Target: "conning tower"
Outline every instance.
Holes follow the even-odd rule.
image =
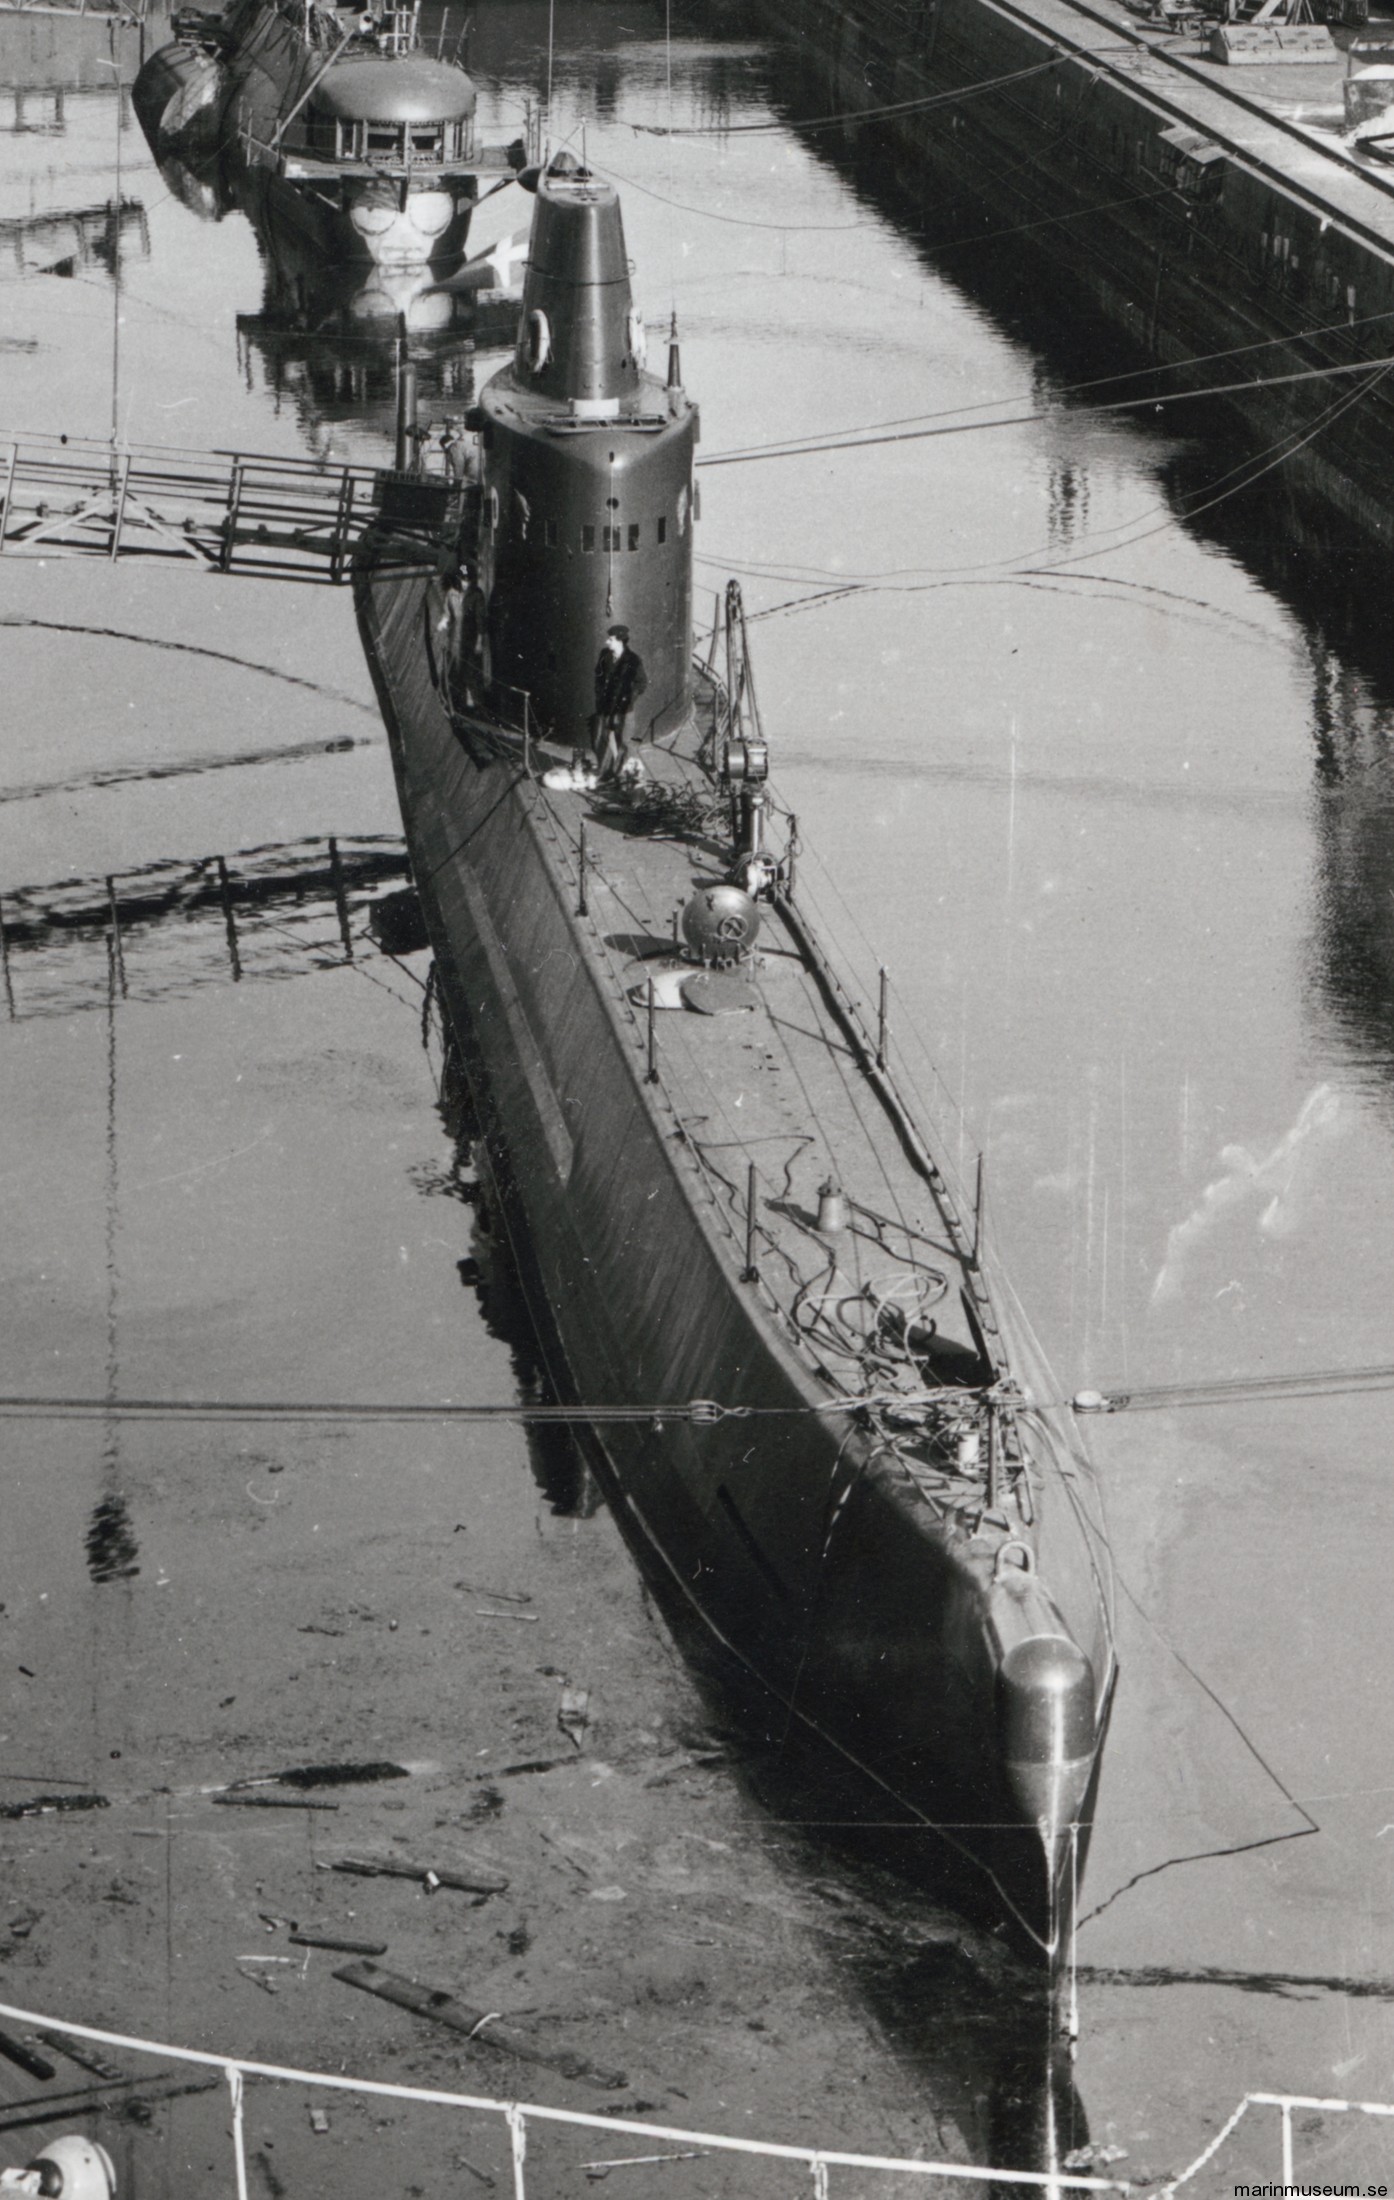
[[[649,674],[635,726],[642,740],[682,720],[692,703],[691,594],[694,453],[699,415],[684,393],[674,344],[666,383],[644,371],[644,324],[632,301],[620,206],[614,189],[561,153],[539,177],[515,358],[482,392],[481,582],[488,597],[492,678],[499,703],[507,707],[509,688],[526,692],[533,726],[567,742],[584,743],[594,703],[594,666],[608,627],[625,624]]]

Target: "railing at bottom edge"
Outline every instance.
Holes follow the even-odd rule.
[[[222,2071],[229,2088],[238,2200],[249,2200],[244,2139],[245,2085],[251,2078],[499,2116],[510,2133],[514,2200],[526,2200],[525,2170],[529,2124],[554,2124],[610,2133],[620,2132],[701,2149],[800,2164],[810,2173],[814,2200],[828,2200],[828,2172],[838,2168],[877,2170],[919,2178],[934,2177],[981,2185],[1033,2186],[1052,2193],[1080,2191],[1128,2193],[1128,2181],[1075,2171],[1037,2172],[810,2148],[720,2134],[701,2133],[648,2122],[278,2065],[178,2046],[55,2018],[26,2008],[0,2003],[0,2019],[104,2046]]]

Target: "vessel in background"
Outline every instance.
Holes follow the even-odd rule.
[[[452,48],[448,9],[431,52],[420,37],[420,3],[379,13],[327,0],[234,0],[223,15],[184,10],[174,17],[175,37],[147,60],[133,89],[137,112],[157,158],[173,155],[209,184],[222,163],[240,177],[240,192],[258,227],[291,231],[327,260],[373,262],[388,269],[455,260],[463,253],[476,206],[483,197],[512,181],[529,159],[528,132],[506,145],[478,143],[475,86],[457,58],[467,27],[461,22]]]

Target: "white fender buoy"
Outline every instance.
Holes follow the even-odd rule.
[[[114,2166],[108,2152],[98,2143],[76,2135],[66,2135],[48,2143],[43,2152],[22,2169],[0,2170],[0,2193],[14,2193],[38,2196],[38,2200],[116,2200],[117,2188]]]

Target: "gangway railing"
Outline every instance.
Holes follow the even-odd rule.
[[[441,477],[404,476],[371,466],[278,455],[113,445],[60,436],[0,436],[0,557],[81,557],[185,563],[211,570],[333,585],[347,580],[355,548],[375,516],[388,508],[397,535],[415,528],[422,538],[422,563],[430,563],[429,544],[447,514],[451,485]]]
[[[608,2143],[617,2133],[672,2146],[675,2150],[725,2154],[785,2164],[802,2171],[814,2200],[838,2200],[833,2173],[840,2170],[876,2171],[915,2180],[940,2179],[967,2186],[1033,2188],[1054,2194],[1070,2192],[1130,2192],[1127,2181],[1071,2169],[1043,2172],[805,2147],[725,2134],[703,2133],[619,2116],[595,2114],[466,2093],[357,2078],[168,2045],[46,2016],[22,2007],[0,2004],[0,2019],[46,2033],[221,2072],[228,2087],[237,2200],[250,2200],[245,2134],[246,2098],[250,2080],[456,2110],[497,2120],[508,2134],[513,2200],[526,2200],[529,2132],[549,2125],[605,2134]]]

